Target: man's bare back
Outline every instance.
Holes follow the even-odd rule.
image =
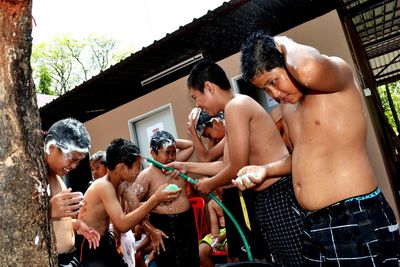
[[[245,95],[238,94],[227,104],[225,110],[227,134],[227,141],[225,145],[229,147],[230,152],[232,156],[236,153],[248,153],[248,162],[245,164],[256,165],[277,161],[289,153],[270,115],[253,99]],[[275,178],[267,180],[255,190],[261,191],[275,182],[280,178]],[[248,147],[248,152],[243,151],[244,147]],[[243,131],[244,127],[247,131]],[[238,168],[245,166],[243,165]]]

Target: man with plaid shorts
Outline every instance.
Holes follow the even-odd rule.
[[[209,178],[200,179],[195,188],[201,193],[206,195],[219,187],[230,184],[232,179],[236,178],[236,173],[240,168],[249,164],[261,164],[265,162],[273,162],[282,158],[288,157],[289,153],[272,119],[262,106],[249,96],[233,93],[229,81],[223,69],[214,62],[207,60],[202,60],[193,67],[188,79],[188,87],[192,98],[198,106],[214,117],[218,112],[224,112],[225,120],[226,138],[224,152],[224,166],[218,173]],[[300,240],[302,225],[299,213],[292,208],[291,201],[285,199],[280,202],[281,212],[288,221],[271,226],[274,228],[266,227],[267,232],[276,234],[275,243],[265,240],[263,248],[266,252],[268,247],[276,262],[286,266],[293,266],[300,265],[302,261]],[[261,184],[256,190],[268,194],[266,189],[275,188],[275,183],[278,191],[284,194],[286,199],[290,195],[285,191],[293,191],[291,184],[284,183],[285,186],[279,186],[283,176],[276,176]],[[258,219],[252,222],[251,207],[263,199],[264,195],[256,193],[254,201],[249,201],[249,219],[252,224],[251,230],[257,233]],[[227,228],[228,249],[229,257],[234,250],[240,247],[231,246],[232,239],[228,220],[225,228]],[[229,206],[232,202],[226,200],[227,193],[234,190],[238,193],[236,188],[224,189],[222,201]],[[261,249],[256,240],[251,246],[252,252]],[[273,221],[282,219],[281,214],[271,214],[269,218],[274,215]],[[260,257],[268,258],[269,254]],[[262,208],[261,212],[269,212]],[[286,241],[282,238],[290,236]],[[235,209],[240,210],[240,206]]]
[[[292,158],[286,158],[286,163],[291,161],[294,192],[299,204],[304,208],[304,255],[305,266],[399,266],[399,235],[398,226],[394,214],[380,190],[368,157],[366,146],[367,125],[358,86],[349,65],[341,59],[320,54],[315,48],[299,44],[286,37],[271,37],[263,33],[258,32],[249,37],[242,46],[241,65],[244,79],[271,95],[274,99],[281,103],[283,116],[293,148]],[[257,173],[250,178],[251,183],[244,183],[241,189],[250,187],[276,175],[281,175],[283,160],[262,167],[258,166],[245,167],[237,174]]]

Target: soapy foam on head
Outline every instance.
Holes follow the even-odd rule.
[[[161,147],[165,150],[170,146],[174,146],[176,149],[176,143],[175,139],[169,132],[165,131],[158,131],[152,135],[150,142],[150,147],[153,151],[158,152],[158,151]]]
[[[90,157],[89,161],[93,161],[98,160],[102,163],[106,163],[106,153],[107,152],[99,150],[101,151],[98,151],[92,155]]]
[[[198,118],[196,126],[196,130],[199,136],[201,136],[203,133],[205,128],[208,127],[212,127],[212,124],[211,124],[213,120],[218,120],[223,122],[225,126],[225,121],[224,114],[221,112],[217,113],[217,115],[213,116],[211,116],[204,111],[201,111]]]
[[[49,153],[49,147],[52,145],[56,145],[65,155],[74,151],[81,153],[88,153],[90,148],[90,137],[84,125],[75,119],[69,118],[67,119],[61,120],[53,124],[48,131],[45,141],[46,145],[45,149],[46,153]]]

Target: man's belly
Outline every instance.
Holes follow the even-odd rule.
[[[321,174],[316,176],[314,175],[305,173],[304,176],[298,177],[300,176],[293,177],[294,191],[296,198],[301,207],[307,210],[317,210],[331,205],[335,203],[351,197],[362,195],[369,193],[376,189],[377,183],[374,177],[365,173],[361,172],[357,175],[353,176],[340,175],[339,173],[336,175],[325,174],[321,172]]]
[[[344,199],[369,193],[376,189],[377,183],[374,174],[367,158],[360,154],[354,154],[352,155],[340,153],[340,156],[332,155],[332,152],[317,156],[307,153],[307,158],[300,159],[296,157],[293,158],[292,167],[292,172],[294,191],[298,202],[305,210],[317,210],[328,206]]]
[[[57,254],[58,253],[59,254],[68,253],[73,249],[75,241],[75,237],[72,222],[70,217],[65,217],[67,218],[62,218],[58,220],[52,220],[53,228],[55,233]]]

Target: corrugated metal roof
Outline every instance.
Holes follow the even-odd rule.
[[[347,14],[351,18],[356,31],[361,42],[376,82],[379,85],[398,80],[400,76],[400,4],[399,0],[342,0]]]

